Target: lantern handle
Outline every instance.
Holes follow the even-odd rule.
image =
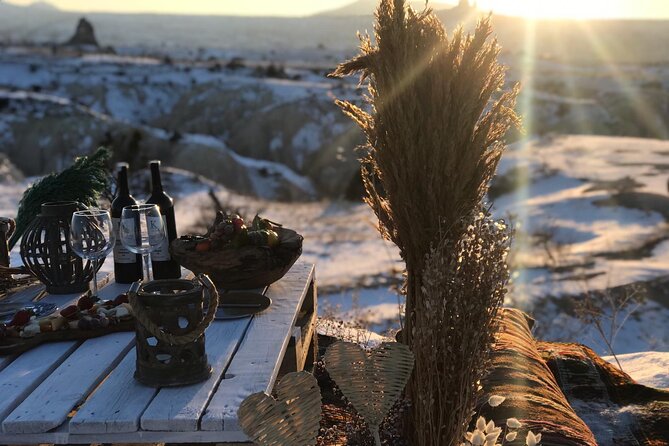
[[[182,335],[173,335],[163,330],[151,320],[143,306],[138,302],[137,295],[141,284],[139,281],[132,284],[128,292],[128,297],[132,312],[137,321],[151,334],[159,340],[171,345],[183,345],[191,343],[195,341],[202,336],[215,317],[219,301],[219,294],[216,288],[210,279],[206,274],[199,274],[197,278],[206,290],[209,295],[209,302],[207,312],[195,329]]]

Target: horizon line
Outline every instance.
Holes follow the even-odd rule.
[[[3,3],[13,7],[26,9],[43,7],[61,13],[77,15],[128,15],[194,17],[218,17],[241,18],[261,18],[284,19],[308,18],[317,16],[335,18],[366,17],[373,17],[373,14],[328,14],[329,10],[334,12],[337,8],[305,14],[269,14],[265,15],[259,14],[229,14],[217,12],[212,13],[200,12],[185,12],[155,11],[151,10],[141,11],[84,10],[63,9],[48,1],[38,0],[28,4],[18,4],[11,0],[0,0],[0,7]],[[487,11],[478,7],[477,11],[483,14],[489,13],[496,17],[514,18],[522,20],[541,22],[555,22],[559,21],[574,22],[583,22],[587,21],[604,22],[627,21],[631,22],[648,21],[656,22],[668,21],[669,17],[655,16],[617,16],[576,18],[572,17],[531,17],[514,14],[497,13],[493,10]],[[443,7],[430,6],[435,12],[444,11],[456,8],[452,3],[442,3]],[[349,4],[355,4],[355,0]]]

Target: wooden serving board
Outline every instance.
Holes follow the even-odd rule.
[[[135,330],[135,323],[134,319],[120,321],[117,325],[111,325],[105,328],[89,330],[69,329],[40,333],[28,338],[8,338],[0,339],[0,356],[19,354],[45,343],[51,342],[72,341],[80,341],[95,338],[112,333]]]
[[[25,352],[46,343],[69,341],[82,341],[99,337],[112,333],[135,330],[134,319],[129,318],[120,321],[115,325],[111,325],[105,328],[90,330],[68,329],[51,332],[39,333],[29,338],[8,338],[0,339],[0,370],[2,367],[2,358]],[[127,292],[129,285],[123,284],[118,284],[113,281],[113,274],[100,270],[98,274],[99,296],[102,300],[111,300],[119,294]],[[44,285],[38,284],[26,288],[9,296],[12,302],[21,302],[28,304],[38,297],[45,289]],[[76,303],[83,293],[76,293],[63,295],[49,295],[39,300],[54,304],[61,309]]]

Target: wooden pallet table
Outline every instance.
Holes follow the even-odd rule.
[[[272,305],[259,315],[236,320],[214,321],[206,333],[206,350],[214,372],[209,379],[199,384],[176,388],[153,389],[139,384],[133,377],[135,366],[134,332],[122,332],[80,342],[74,341],[45,344],[15,357],[0,357],[0,444],[176,443],[236,443],[249,441],[237,424],[237,410],[241,402],[250,394],[261,391],[270,392],[278,378],[284,373],[300,370],[314,358],[317,297],[313,265],[297,262],[282,280],[268,287],[266,293],[272,300]],[[108,282],[99,293],[104,300],[127,290],[127,286]],[[43,301],[63,306],[79,297],[71,296],[48,296]]]

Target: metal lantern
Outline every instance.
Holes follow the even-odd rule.
[[[205,350],[205,339],[204,332],[214,318],[218,304],[218,294],[215,287],[206,275],[200,275],[197,279],[191,280],[177,279],[157,280],[142,284],[138,282],[133,284],[128,294],[136,321],[136,367],[135,378],[143,384],[153,387],[171,387],[191,384],[205,380],[210,376],[211,370]],[[207,312],[203,317],[205,301],[208,305]]]
[[[75,211],[87,209],[83,204],[72,201],[52,202],[42,204],[40,213],[27,229],[22,237],[20,253],[25,266],[45,285],[48,293],[55,294],[69,294],[87,291],[94,274],[94,263],[89,260],[84,260],[74,253],[70,244],[70,227],[72,215]],[[98,262],[98,270],[105,261],[101,258]]]

